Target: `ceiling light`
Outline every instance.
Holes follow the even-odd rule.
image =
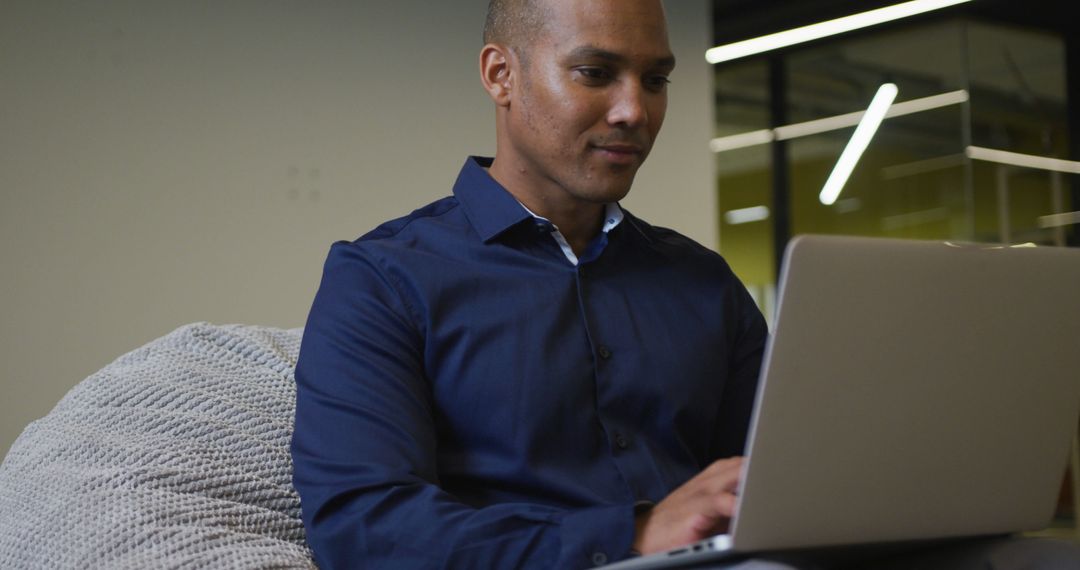
[[[1014,166],[1076,174],[1080,174],[1080,162],[1039,156],[973,146],[968,146],[965,151],[966,156],[973,160],[985,161]]]
[[[898,92],[897,85],[890,83],[885,83],[879,88],[848,144],[844,150],[819,196],[821,203],[825,205],[831,205],[835,202],[859,160],[876,132]]]
[[[1076,224],[1080,224],[1080,211],[1049,215],[1038,218],[1038,225],[1042,228],[1053,228]]]
[[[971,1],[972,0],[913,0],[907,2],[776,33],[712,48],[706,52],[706,58],[709,63],[715,64],[851,31]]]
[[[776,128],[776,140],[786,140],[845,128],[857,125],[862,121],[865,111],[858,111],[852,113],[789,125]],[[960,90],[894,104],[887,109],[886,118],[906,115],[960,103],[967,101],[969,97],[967,91]]]
[[[710,150],[715,153],[769,143],[774,140],[774,130],[770,129],[762,129],[713,139],[710,143]]]
[[[736,225],[761,221],[768,219],[770,214],[769,208],[763,205],[754,207],[732,210],[728,211],[724,215],[725,222],[730,225]]]
[[[774,129],[764,129],[715,138],[710,141],[710,149],[717,153],[757,145],[770,143],[774,140],[787,140],[856,126],[864,116],[865,110],[782,126]],[[893,104],[884,117],[889,118],[911,114],[966,102],[970,97],[964,89]]]

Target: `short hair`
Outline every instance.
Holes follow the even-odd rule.
[[[526,49],[540,34],[545,27],[549,9],[544,0],[490,0],[483,35],[484,43],[499,43],[507,46],[514,50],[518,56],[524,59]]]

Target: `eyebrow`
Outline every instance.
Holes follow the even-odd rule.
[[[590,46],[583,46],[574,49],[568,55],[568,59],[600,59],[611,63],[618,64],[627,62],[628,58],[623,55],[603,49]],[[659,58],[653,62],[654,67],[670,68],[674,68],[676,61],[673,55],[663,57]]]

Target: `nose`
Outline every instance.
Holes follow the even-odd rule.
[[[612,126],[619,126],[631,128],[635,128],[645,125],[648,120],[648,112],[646,104],[647,93],[642,85],[637,82],[620,82],[616,89],[612,90],[612,97],[606,121]]]

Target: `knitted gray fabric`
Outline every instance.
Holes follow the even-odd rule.
[[[73,388],[47,416],[30,424],[12,447],[0,468],[0,569],[75,568],[314,568],[299,516],[299,499],[291,483],[292,466],[288,449],[293,423],[295,385],[293,375],[301,331],[199,323],[184,327],[122,357]]]

